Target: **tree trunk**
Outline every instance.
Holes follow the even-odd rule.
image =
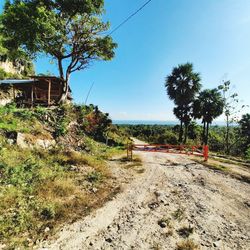
[[[207,122],[206,131],[205,144],[206,145],[208,145],[208,141],[209,127],[209,122]]]
[[[69,80],[70,76],[69,69],[67,70],[65,80],[64,77],[62,65],[62,62],[60,61],[58,62],[59,68],[60,76],[62,80],[62,92],[59,100],[59,104],[62,104],[66,102],[67,100],[69,88]]]
[[[226,119],[226,139],[225,137],[226,141],[226,154],[229,154],[229,118],[227,114]]]
[[[182,119],[180,125],[179,138],[179,143],[182,143],[183,131],[183,122]]]
[[[185,124],[184,138],[184,144],[186,144],[187,140],[188,126],[188,124]]]
[[[205,139],[206,127],[206,123],[207,122],[203,121],[203,126],[202,139],[202,144],[205,144]]]
[[[67,80],[63,81],[62,92],[59,100],[59,104],[62,104],[66,102],[67,101],[68,93],[69,85],[68,87],[68,82],[65,81]]]

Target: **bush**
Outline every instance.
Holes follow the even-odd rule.
[[[250,147],[249,147],[246,152],[246,156],[247,160],[250,160]]]
[[[92,172],[88,174],[87,173],[86,180],[92,183],[98,183],[102,181],[103,177],[102,173],[97,171],[94,171]]]
[[[163,144],[174,144],[172,145],[178,144],[178,139],[176,134],[171,131],[169,131],[167,130],[164,134],[159,136],[157,139],[156,143]]]

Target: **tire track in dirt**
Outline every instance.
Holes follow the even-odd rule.
[[[193,162],[186,156],[159,153],[137,152],[143,160],[145,171],[129,183],[122,185],[122,192],[111,201],[107,202],[104,206],[88,216],[84,219],[64,228],[57,236],[57,241],[44,243],[44,248],[53,249],[154,249],[175,249],[177,243],[186,238],[180,233],[183,228],[191,228],[192,232],[189,237],[202,249],[250,249],[249,240],[250,225],[249,221],[250,211],[248,204],[250,204],[249,198],[250,188],[249,184],[242,182]],[[159,226],[158,222],[164,218],[168,220],[166,227]],[[176,218],[179,212],[181,218]]]

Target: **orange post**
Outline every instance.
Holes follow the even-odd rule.
[[[209,146],[208,145],[204,145],[203,147],[203,151],[204,161],[207,161],[208,160],[209,152]]]

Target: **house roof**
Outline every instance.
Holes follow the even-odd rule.
[[[0,84],[11,84],[9,85],[16,84],[27,84],[37,82],[37,80],[31,79],[19,80],[21,79],[7,79],[3,80],[0,80]]]
[[[30,76],[30,79],[10,79],[0,80],[0,84],[7,84],[14,85],[14,84],[18,85],[23,84],[27,84],[36,83],[40,81],[46,81],[51,80],[53,84],[54,83],[60,83],[62,81],[61,78],[60,78],[53,76]]]

